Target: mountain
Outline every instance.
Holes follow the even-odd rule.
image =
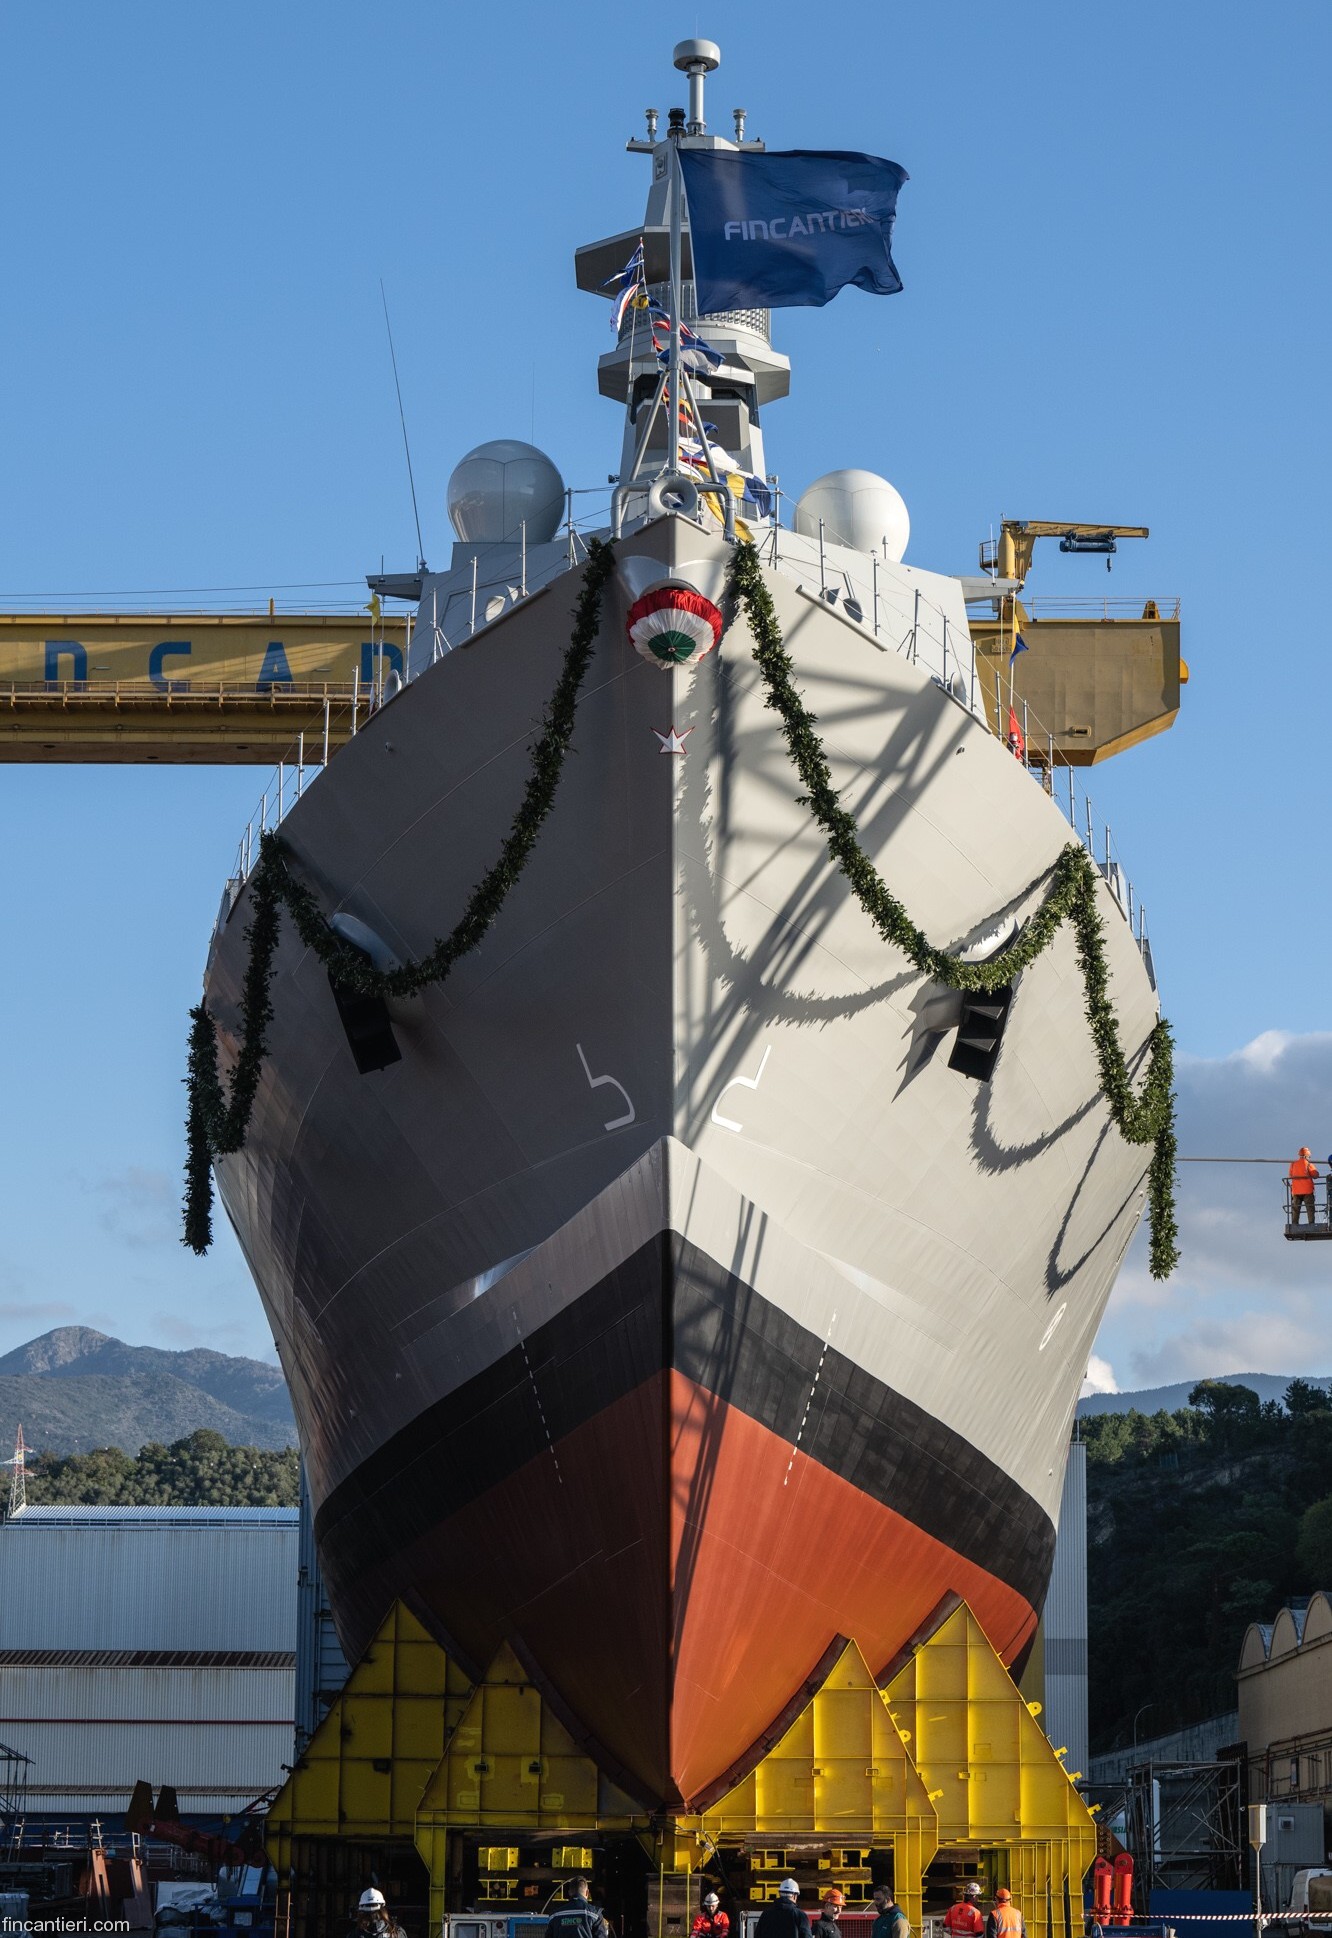
[[[1097,1393],[1082,1397],[1077,1406],[1078,1416],[1083,1418],[1109,1413],[1126,1413],[1131,1410],[1150,1415],[1162,1410],[1173,1412],[1188,1405],[1188,1396],[1198,1381],[1189,1380],[1179,1383],[1155,1388],[1113,1393]],[[1243,1386],[1255,1391],[1261,1401],[1281,1400],[1294,1375],[1276,1375],[1252,1373],[1217,1376],[1218,1383]],[[1300,1376],[1308,1378],[1310,1384],[1332,1393],[1332,1376]]]
[[[112,1445],[134,1454],[148,1441],[170,1444],[204,1427],[220,1433],[229,1443],[277,1450],[295,1445],[295,1428],[285,1382],[279,1369],[255,1360],[199,1348],[179,1351],[131,1345],[86,1327],[62,1327],[0,1356],[0,1448],[11,1445],[20,1420],[31,1449],[69,1454]]]

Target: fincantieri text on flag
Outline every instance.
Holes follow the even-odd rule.
[[[897,293],[903,288],[890,251],[898,191],[908,176],[897,163],[864,154],[838,151],[795,151],[756,153],[682,148],[679,152],[688,201],[697,308],[700,314],[749,307],[822,306],[848,284],[879,294]]]

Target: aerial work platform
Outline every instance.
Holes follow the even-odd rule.
[[[405,675],[411,619],[377,614],[266,614],[0,614],[0,762],[261,764],[282,759],[322,761],[362,726],[389,686]]]
[[[1082,1878],[1097,1853],[1094,1820],[1062,1763],[968,1607],[950,1596],[921,1641],[876,1676],[853,1639],[837,1644],[805,1687],[803,1704],[754,1749],[752,1766],[673,1813],[649,1812],[603,1771],[576,1736],[577,1724],[507,1644],[475,1683],[401,1604],[395,1604],[268,1810],[264,1841],[280,1880],[279,1928],[298,1938],[340,1935],[361,1888],[376,1881],[401,1921],[435,1934],[471,1919],[486,1931],[513,1916],[538,1918],[570,1876],[587,1873],[618,1930],[683,1938],[703,1890],[716,1889],[734,1916],[772,1900],[781,1877],[795,1876],[808,1907],[832,1884],[863,1904],[878,1883],[890,1884],[916,1930],[934,1898],[947,1903],[966,1878],[1013,1890],[1032,1938],[1073,1938],[1082,1930]]]
[[[1290,1240],[1332,1240],[1332,1173],[1315,1185],[1312,1196],[1305,1201],[1311,1205],[1312,1217],[1302,1212],[1299,1223],[1295,1222],[1296,1203],[1289,1178],[1285,1182],[1285,1217],[1284,1236]]]

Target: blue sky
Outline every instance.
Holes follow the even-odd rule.
[[[695,8],[288,4],[47,4],[0,10],[0,52],[11,80],[0,135],[0,193],[9,277],[0,330],[0,596],[356,580],[367,568],[412,562],[414,540],[378,292],[382,275],[393,311],[429,557],[445,555],[444,483],[457,457],[485,436],[535,436],[574,484],[599,482],[618,454],[618,410],[594,391],[605,310],[573,287],[573,247],[638,219],[646,167],[622,142],[684,95],[668,56],[680,34],[712,33],[724,50],[708,99],[717,125],[740,103],[770,145],[866,148],[906,165],[895,250],[906,293],[781,314],[776,338],[794,359],[793,396],[767,418],[770,462],[792,489],[834,465],[862,464],[891,476],[911,508],[915,562],[964,572],[1001,514],[1146,522],[1151,544],[1123,550],[1114,571],[1041,552],[1033,591],[1181,596],[1192,680],[1177,730],[1111,764],[1093,786],[1149,911],[1167,1008],[1196,1078],[1203,1135],[1252,1138],[1246,1086],[1266,1057],[1269,1140],[1332,1149],[1332,1107],[1308,1075],[1327,1061],[1326,674],[1315,593],[1332,529],[1326,329],[1332,307],[1325,218],[1332,13],[1325,5],[1115,7],[843,4],[831,18],[784,0],[731,18]],[[0,954],[8,1043],[0,1255],[0,1348],[74,1319],[141,1340],[267,1350],[259,1306],[231,1242],[200,1267],[174,1237],[184,1033],[223,876],[263,779],[258,771],[0,767],[7,947]],[[1255,1197],[1242,1276],[1201,1265],[1157,1306],[1137,1302],[1131,1268],[1100,1345],[1123,1384],[1175,1367],[1328,1370],[1317,1293],[1327,1269],[1264,1231]],[[1184,1195],[1207,1230],[1207,1188],[1186,1177]]]

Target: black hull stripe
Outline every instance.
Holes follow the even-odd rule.
[[[800,1440],[801,1452],[1014,1589],[1035,1609],[1044,1601],[1055,1531],[1049,1517],[1013,1479],[954,1430],[871,1375],[684,1239],[663,1232],[569,1306],[474,1378],[414,1418],[334,1490],[316,1516],[316,1536],[333,1583],[384,1566],[391,1557],[547,1449],[598,1413],[668,1368],[793,1442],[810,1393],[816,1394]]]

